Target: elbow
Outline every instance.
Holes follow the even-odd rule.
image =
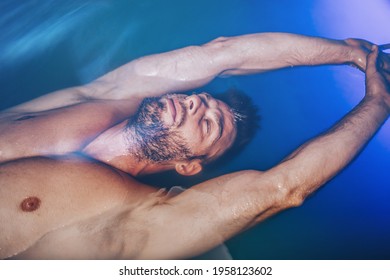
[[[287,176],[284,178],[280,178],[276,184],[276,194],[277,200],[276,205],[278,205],[278,208],[283,209],[293,208],[301,206],[309,195],[311,193],[307,191],[307,182],[303,182],[297,177],[291,178],[291,176]]]
[[[324,159],[322,153],[318,153],[318,149],[314,148],[309,145],[303,146],[287,159],[285,160],[272,171],[276,175],[277,181],[280,187],[284,191],[284,195],[282,199],[282,203],[285,208],[296,207],[301,206],[307,198],[334,176],[339,169],[334,167],[334,161],[328,161]],[[307,153],[308,149],[310,149],[312,153]]]
[[[304,195],[300,193],[291,193],[286,197],[284,205],[285,209],[290,208],[300,207],[304,202],[307,196]]]
[[[228,54],[231,54],[232,48],[234,45],[234,37],[219,37],[201,46],[205,51],[214,57],[220,57],[220,58],[228,56],[231,58],[232,57]]]
[[[204,45],[204,46],[211,47],[219,48],[224,47],[228,44],[231,39],[231,37],[227,37],[221,36],[205,44]]]
[[[287,191],[285,193],[284,198],[284,202],[283,204],[284,208],[292,208],[301,206],[306,200],[309,197],[326,182],[319,180],[311,181],[313,180],[305,180],[305,178],[300,178],[302,179],[297,179],[291,182],[286,182],[286,187]]]
[[[149,57],[143,57],[145,58],[141,58],[134,60],[131,64],[132,72],[138,77],[153,77],[157,76],[158,72],[158,67],[155,61]]]
[[[253,170],[249,170],[242,173],[243,175],[248,182],[254,182],[261,181],[264,183],[262,187],[257,190],[261,192],[257,194],[261,199],[262,203],[260,203],[262,207],[273,211],[276,210],[277,212],[288,208],[298,207],[302,205],[304,201],[307,196],[308,195],[301,190],[303,189],[298,186],[302,186],[303,182],[300,182],[299,178],[290,176],[292,174],[287,174],[279,173],[275,174],[266,172],[264,173]]]

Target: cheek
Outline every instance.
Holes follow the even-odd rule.
[[[178,129],[178,134],[184,141],[187,146],[194,154],[198,154],[203,152],[204,143],[203,143],[201,138],[198,132],[192,128],[192,129],[188,127],[184,127],[179,130]]]

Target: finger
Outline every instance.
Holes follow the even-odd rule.
[[[386,72],[382,72],[382,74],[387,81],[390,82],[390,74]]]
[[[388,84],[390,83],[390,77],[387,73],[387,75],[384,76],[386,77],[384,77]]]
[[[385,53],[381,52],[380,52],[378,56],[380,57],[378,58],[380,62],[380,68],[385,71],[390,73],[390,54]]]
[[[375,73],[377,70],[377,65],[378,51],[378,47],[375,45],[373,45],[371,49],[372,50],[370,54],[367,57],[366,74],[367,75],[369,75]]]
[[[385,50],[390,49],[390,43],[386,44],[383,44],[378,46],[380,50]]]

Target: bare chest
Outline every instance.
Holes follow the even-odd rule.
[[[68,161],[58,162],[48,159],[27,159],[0,166],[0,224],[5,225],[0,228],[0,256],[5,257],[15,254],[29,247],[49,232],[75,224],[103,214],[115,208],[125,207],[132,208],[142,196],[142,191],[137,195],[131,182],[101,165],[92,163],[84,163]]]

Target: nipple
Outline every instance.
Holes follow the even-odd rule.
[[[41,200],[39,198],[35,197],[28,197],[21,202],[20,206],[22,210],[22,211],[27,212],[32,212],[36,210],[40,207]]]

